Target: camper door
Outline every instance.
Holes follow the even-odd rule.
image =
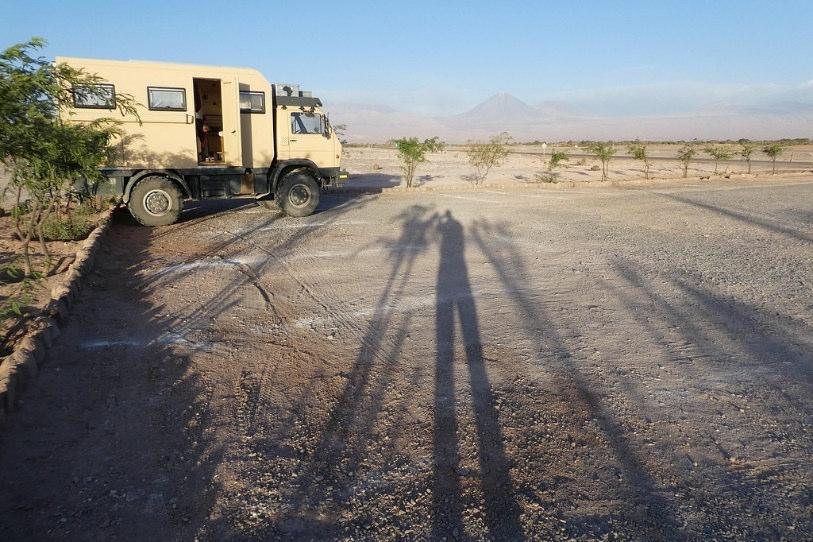
[[[224,160],[227,165],[236,166],[242,166],[241,129],[241,124],[239,98],[239,86],[237,78],[221,79],[221,90],[222,112],[223,125],[222,132],[224,147]]]

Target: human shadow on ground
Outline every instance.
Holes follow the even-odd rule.
[[[233,535],[272,538],[342,537],[341,523],[316,519],[342,517],[353,512],[351,495],[366,487],[366,498],[372,498],[376,492],[395,488],[371,486],[370,476],[380,477],[405,460],[405,450],[394,450],[391,457],[387,445],[377,441],[383,431],[389,440],[410,439],[398,423],[389,423],[386,428],[376,428],[397,374],[411,369],[415,361],[401,359],[405,341],[411,330],[415,308],[404,297],[411,287],[417,258],[438,242],[440,255],[434,299],[436,352],[431,394],[434,415],[424,423],[432,428],[431,471],[417,476],[417,486],[405,490],[431,493],[429,528],[433,539],[465,535],[463,509],[474,498],[469,481],[464,488],[460,480],[477,481],[484,503],[485,525],[492,538],[500,540],[524,539],[498,417],[483,354],[477,311],[464,259],[464,228],[450,213],[440,216],[426,205],[414,205],[395,217],[401,228],[397,238],[382,237],[379,244],[390,251],[387,278],[367,323],[363,326],[359,349],[348,371],[342,371],[346,383],[337,391],[323,420],[308,423],[319,431],[311,452],[303,458],[290,485],[283,490],[281,511],[261,529],[245,531],[233,526],[226,531]],[[459,451],[461,440],[468,440],[460,431],[456,409],[459,404],[471,405],[480,467],[476,473],[461,473]],[[291,439],[291,425],[304,423],[293,419],[282,423],[270,423],[279,429],[267,433],[253,447],[251,452],[271,462],[281,452],[279,442]],[[472,388],[468,398],[453,376],[463,362]],[[400,391],[408,396],[423,392],[409,378]],[[385,461],[384,473],[371,474],[368,460]],[[373,519],[355,515],[343,524],[358,525]],[[409,494],[385,494],[394,499],[407,499]],[[463,354],[455,356],[455,345],[462,345]],[[301,404],[302,398],[293,397],[292,405]],[[407,518],[391,517],[395,525]],[[403,523],[405,529],[415,528],[415,524]],[[414,368],[422,371],[427,368],[419,363]],[[291,405],[290,411],[306,411]],[[389,414],[388,421],[400,419]]]
[[[484,361],[478,315],[464,254],[465,238],[463,226],[447,211],[437,224],[440,246],[440,261],[437,274],[435,317],[436,359],[434,393],[434,421],[432,539],[449,538],[465,531],[460,475],[459,430],[457,411],[458,400],[455,379],[455,344],[462,342],[469,376],[471,399],[477,436],[481,489],[485,504],[486,523],[490,534],[495,540],[519,540],[525,538],[519,522],[519,508],[515,499],[494,395]],[[461,333],[460,340],[456,341],[457,324]]]

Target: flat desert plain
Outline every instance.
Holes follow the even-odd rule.
[[[553,171],[555,181],[561,184],[601,181],[600,161],[583,146],[551,145],[511,145],[509,157],[490,172],[485,181],[486,185],[517,185],[540,184],[537,174],[549,174],[548,162],[553,150],[565,152],[569,158]],[[344,148],[343,165],[351,174],[350,187],[403,187],[399,160],[392,146],[361,146],[349,145]],[[468,161],[465,145],[451,145],[441,152],[429,154],[426,162],[418,166],[414,185],[429,188],[464,187],[473,183],[475,170]],[[689,178],[712,177],[745,178],[748,165],[737,154],[730,160],[719,162],[715,176],[715,162],[701,150],[705,145],[697,145],[698,155],[691,161],[688,171]],[[675,158],[681,144],[653,144],[646,147],[651,158],[650,177],[654,179],[670,179],[683,178],[682,164]],[[813,171],[813,145],[796,145],[786,149],[776,163],[777,172],[788,174]],[[641,179],[645,176],[643,163],[628,156],[625,146],[617,146],[617,153],[609,162],[608,181],[627,181]],[[755,152],[752,158],[751,170],[753,175],[762,177],[771,175],[772,163],[762,152]],[[729,147],[734,155],[740,148],[737,144]]]

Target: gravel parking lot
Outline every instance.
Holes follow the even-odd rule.
[[[0,433],[0,540],[61,539],[177,540],[267,539],[460,539],[811,540],[813,531],[813,180],[791,179],[662,184],[647,187],[556,190],[472,190],[324,198],[321,213],[295,220],[251,204],[209,204],[188,210],[183,223],[155,230],[138,227],[122,212],[104,243],[99,264],[41,374]]]

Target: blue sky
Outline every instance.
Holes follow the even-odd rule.
[[[307,1],[186,2],[34,1],[3,0],[0,35],[3,46],[38,35],[50,41],[45,55],[67,55],[125,59],[130,58],[258,67],[271,81],[295,81],[330,100],[384,104],[402,110],[433,115],[459,113],[501,90],[534,104],[546,100],[575,102],[600,114],[648,114],[704,106],[704,96],[760,107],[766,96],[778,96],[787,103],[813,104],[813,1],[713,1],[479,2],[401,1],[397,2]]]

